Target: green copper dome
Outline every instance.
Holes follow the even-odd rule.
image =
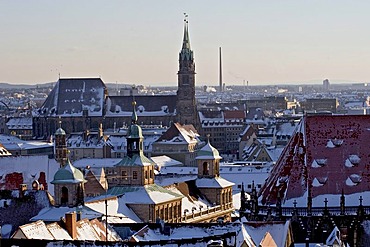
[[[55,133],[55,135],[66,135],[66,133],[62,128],[58,128]]]
[[[128,131],[128,136],[126,137],[131,138],[143,138],[142,131],[142,130],[140,126],[136,124],[133,124],[129,126]]]
[[[86,181],[82,172],[78,169],[73,166],[69,160],[67,160],[66,164],[56,172],[54,176],[54,180],[50,183],[55,184],[75,183],[87,182]]]

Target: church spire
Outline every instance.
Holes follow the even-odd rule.
[[[188,16],[185,12],[184,15],[184,34],[183,41],[182,50],[186,50],[184,49],[190,50],[190,42],[188,28]]]
[[[193,52],[190,47],[189,29],[188,26],[188,16],[185,12],[184,14],[184,32],[182,48],[180,52],[180,55],[179,60],[182,61],[188,61],[191,63],[193,62]],[[188,67],[190,64],[183,64],[183,66],[180,65],[180,70],[182,70],[181,67],[186,70],[190,67]]]

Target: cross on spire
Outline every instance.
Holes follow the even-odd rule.
[[[325,209],[327,206],[328,201],[326,197],[324,201],[325,205]]]

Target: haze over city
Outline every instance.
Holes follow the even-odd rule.
[[[224,82],[232,84],[242,84],[244,79],[252,85],[280,83],[321,83],[323,79],[329,78],[331,82],[366,82],[370,76],[368,66],[370,62],[370,37],[367,25],[370,21],[368,13],[370,2],[364,1],[181,1],[37,1],[1,1],[0,30],[1,37],[0,44],[0,82],[32,84],[55,81],[60,77],[100,77],[107,82],[136,83],[151,85],[177,85],[178,55],[183,34],[183,12],[189,15],[190,42],[196,58],[197,85],[217,85],[218,77],[218,48],[222,47]]]

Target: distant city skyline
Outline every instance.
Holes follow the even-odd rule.
[[[86,0],[80,1],[50,1],[44,0],[22,1],[2,0],[0,4],[0,81],[15,84],[33,84],[57,81],[59,76],[63,78],[78,77],[101,77],[104,82],[112,82],[138,84],[157,86],[177,86],[178,57],[183,37],[183,12],[188,13],[191,48],[194,52],[196,67],[196,85],[218,85],[218,49],[222,46],[223,68],[223,81],[230,85],[242,85],[248,81],[250,85],[304,83],[321,83],[325,79],[329,79],[331,83],[346,82],[370,82],[370,35],[368,31],[370,1],[326,0],[298,1],[294,0],[278,1],[194,1],[175,1],[171,0],[155,1],[142,0],[134,1],[113,0],[109,1]]]

